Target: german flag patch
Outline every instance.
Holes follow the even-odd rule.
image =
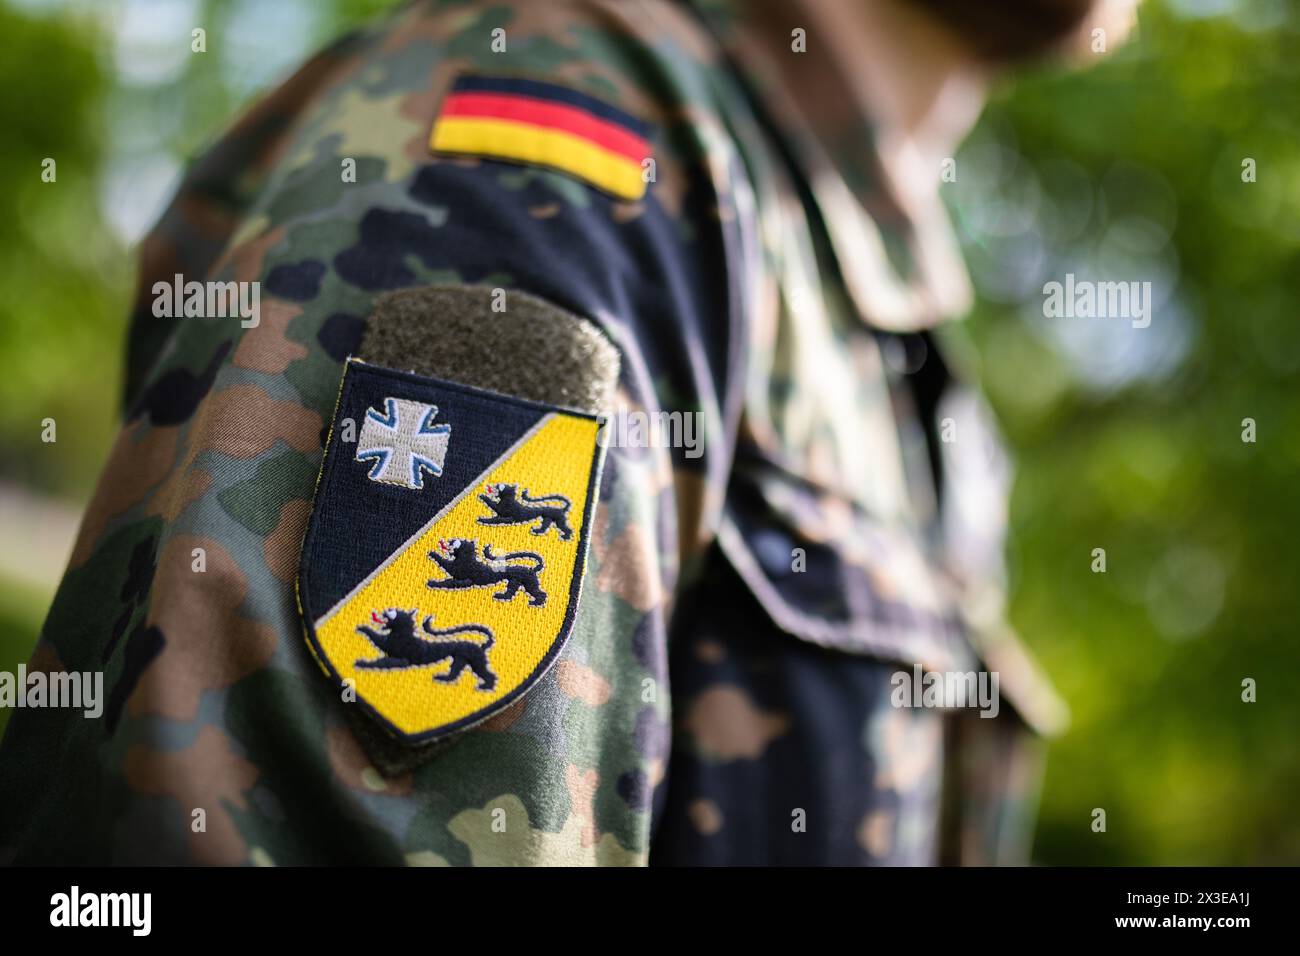
[[[570,88],[532,79],[468,75],[456,79],[432,128],[429,145],[434,152],[446,155],[467,155],[551,168],[569,174],[622,200],[640,200],[646,189],[642,163],[651,156],[648,125],[604,102]]]

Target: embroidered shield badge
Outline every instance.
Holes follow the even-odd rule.
[[[302,553],[297,592],[308,642],[322,668],[393,733],[411,742],[432,740],[474,725],[518,699],[549,669],[568,635],[578,604],[602,450],[597,438],[601,420],[594,416],[351,360],[347,364]]]

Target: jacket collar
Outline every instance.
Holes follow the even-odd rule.
[[[889,331],[914,331],[966,312],[971,302],[971,289],[947,215],[937,196],[925,209],[904,209],[882,167],[873,123],[848,94],[849,84],[817,35],[817,18],[806,13],[807,0],[692,0],[779,133],[801,173],[822,218],[850,297],[864,322]],[[790,49],[795,28],[806,30],[807,53],[795,53]]]

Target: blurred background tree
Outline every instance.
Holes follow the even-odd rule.
[[[1300,694],[1295,612],[1300,566],[1300,498],[1294,489],[1300,454],[1300,419],[1294,394],[1300,353],[1300,22],[1294,4],[1248,0],[1145,2],[1134,41],[1084,72],[1024,75],[995,100],[958,158],[959,180],[946,187],[981,299],[968,328],[985,385],[1020,466],[1012,506],[1013,619],[1072,706],[1074,724],[1052,750],[1035,855],[1044,862],[1172,864],[1300,862],[1300,749]],[[1044,285],[1067,275],[1152,282],[1155,312],[1148,329],[1117,319],[1044,318]],[[1107,810],[1107,834],[1089,830],[1092,807]],[[1246,677],[1258,683],[1258,704],[1241,701]],[[1092,573],[1094,548],[1106,549],[1106,573]],[[1255,420],[1257,442],[1242,441],[1247,418]]]
[[[944,186],[981,298],[961,334],[1018,460],[1010,557],[1013,619],[1069,701],[1074,722],[1050,755],[1035,856],[1046,863],[1234,864],[1300,862],[1300,684],[1294,612],[1300,572],[1300,501],[1293,487],[1300,462],[1300,410],[1293,398],[1300,350],[1300,12],[1290,0],[1149,0],[1130,44],[1082,70],[1036,70],[1004,85],[957,159],[957,181]],[[12,0],[0,9],[3,150],[0,154],[0,359],[0,669],[12,670],[29,655],[115,427],[134,245],[161,211],[184,164],[247,103],[318,47],[393,0],[108,0]],[[1044,318],[1043,285],[1069,274],[1152,282],[1156,310],[1150,327],[1136,330],[1123,320]],[[206,29],[208,53],[190,55],[193,27]],[[1093,807],[1107,810],[1107,833],[1091,832]],[[1245,678],[1258,682],[1258,704],[1241,702]],[[45,418],[57,421],[57,443],[40,440]],[[57,183],[40,179],[46,157],[57,161]],[[1106,551],[1106,573],[1091,571],[1096,547]],[[1246,418],[1256,421],[1257,442],[1241,441]]]

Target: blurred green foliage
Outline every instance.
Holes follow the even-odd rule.
[[[1035,855],[1051,863],[1224,864],[1300,862],[1300,748],[1300,684],[1296,632],[1300,512],[1294,481],[1300,461],[1300,408],[1295,401],[1300,339],[1300,25],[1294,5],[1216,3],[1215,18],[1147,2],[1134,41],[1087,72],[1048,72],[1022,77],[991,105],[964,155],[982,172],[988,193],[947,186],[983,297],[970,324],[983,379],[1018,459],[1012,511],[1013,619],[1070,703],[1074,724],[1052,749]],[[1131,329],[1124,320],[1044,318],[1042,285],[1100,262],[1108,279],[1155,280],[1169,292],[1148,329]],[[1090,831],[1093,807],[1107,810],[1107,833]],[[1258,682],[1258,703],[1242,703],[1244,678]],[[1106,550],[1107,572],[1092,573],[1093,548]],[[1243,418],[1256,421],[1257,442],[1242,442]],[[1242,181],[1246,159],[1255,161],[1255,182]]]
[[[0,349],[5,371],[0,377],[0,440],[4,449],[0,474],[53,493],[85,495],[93,482],[93,469],[81,465],[101,460],[110,439],[116,371],[103,358],[118,345],[130,260],[99,223],[96,172],[103,155],[103,100],[109,79],[98,66],[91,40],[74,25],[0,9],[0,34],[5,37],[6,54],[0,58],[0,82],[7,93],[0,101],[0,120],[6,133],[0,168],[6,188],[0,191]],[[64,426],[63,441],[41,445],[41,421],[49,416]],[[55,182],[42,181],[44,159],[53,158]]]
[[[1145,4],[1134,42],[1084,71],[1036,71],[1006,84],[958,159],[959,180],[945,187],[982,298],[967,328],[976,366],[1018,459],[1010,557],[1013,618],[1072,707],[1073,726],[1051,749],[1036,854],[1044,863],[1189,863],[1300,862],[1299,672],[1294,645],[1300,508],[1293,486],[1300,457],[1300,412],[1293,397],[1300,344],[1300,22],[1288,3],[1172,0]],[[3,149],[0,200],[0,479],[83,507],[112,437],[132,274],[131,242],[181,164],[227,123],[241,105],[330,37],[391,4],[390,0],[287,0],[277,3],[27,3],[0,10]],[[1150,329],[1131,330],[1117,320],[1045,319],[1041,285],[1071,272],[1154,282],[1160,303]],[[39,586],[0,577],[0,668],[11,669],[30,652],[59,572]],[[173,73],[131,73],[151,43],[176,63]],[[184,30],[170,38],[150,29],[152,16],[180,6]],[[189,24],[206,25],[209,54],[189,56]],[[41,443],[41,420],[58,420],[58,443]],[[1258,682],[1258,704],[1241,702],[1243,678]],[[1091,832],[1094,807],[1107,810],[1107,833]],[[41,182],[45,157],[57,159],[57,183]],[[1241,441],[1243,418],[1257,421],[1258,442]],[[21,556],[24,545],[0,531],[0,548]],[[1094,548],[1106,550],[1107,572],[1091,572]],[[1256,163],[1256,182],[1241,181],[1245,158]],[[259,28],[273,9],[276,29]]]

